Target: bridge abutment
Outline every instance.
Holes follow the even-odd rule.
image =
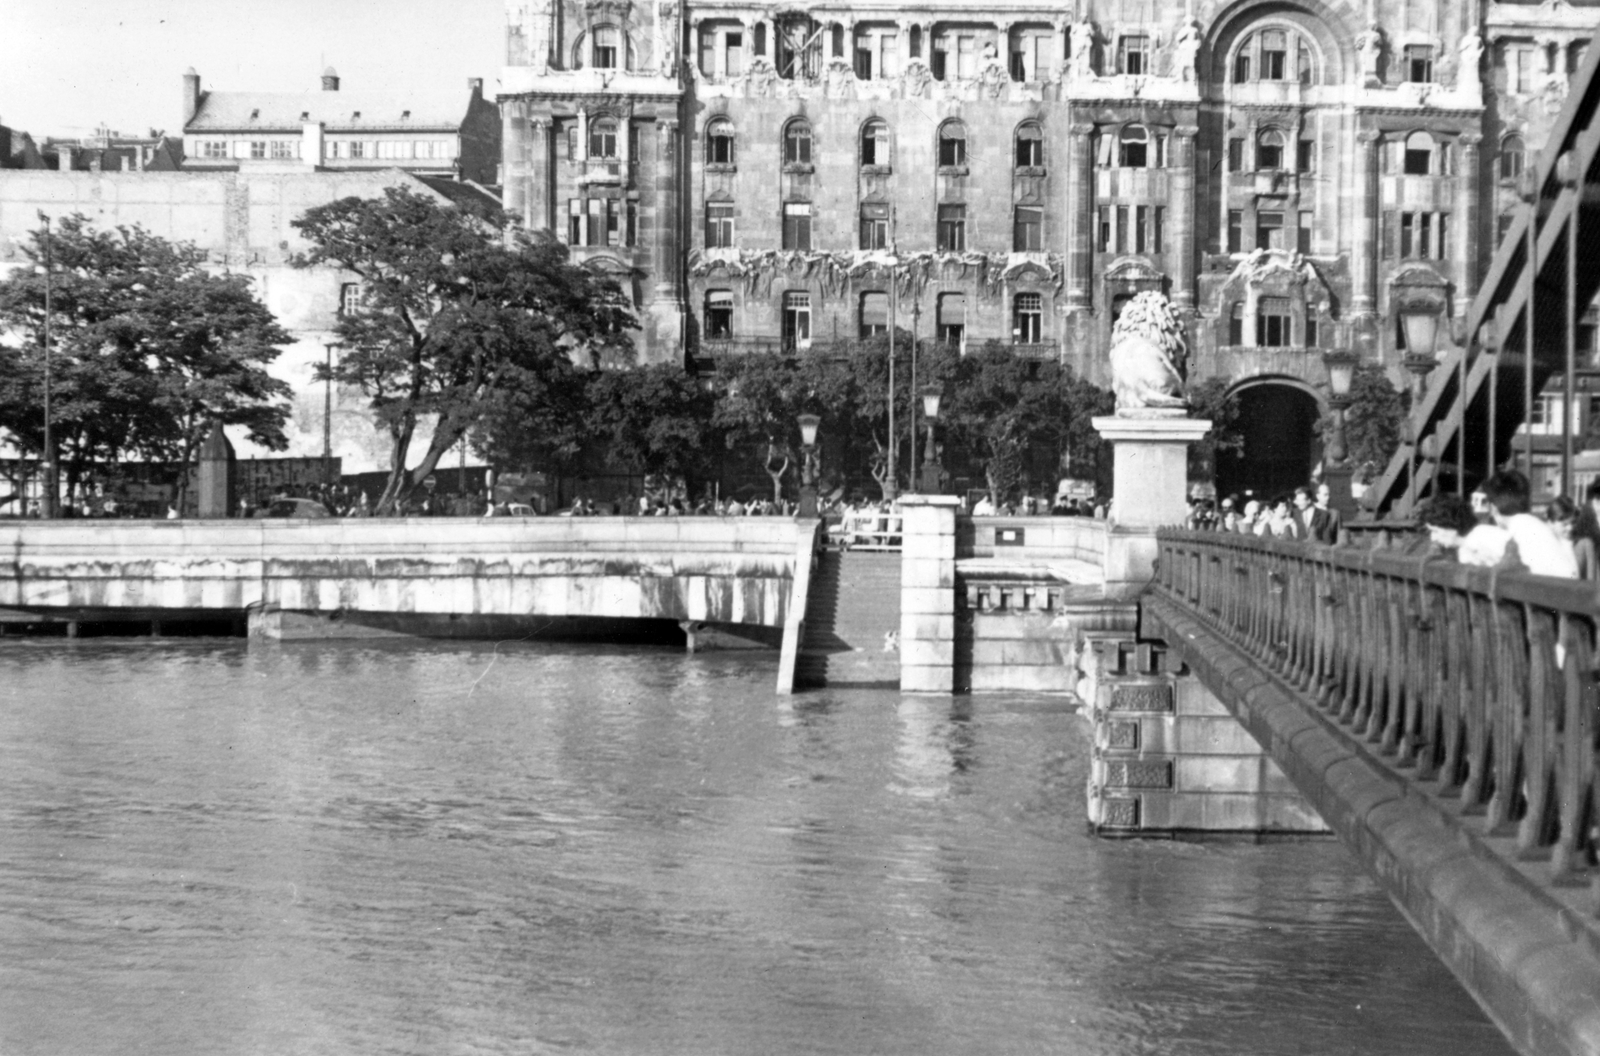
[[[1078,691],[1094,733],[1087,801],[1088,823],[1096,834],[1110,836],[1180,836],[1188,834],[1310,835],[1330,833],[1328,826],[1251,735],[1164,644],[1138,641],[1133,634],[1090,630],[1084,634]]]

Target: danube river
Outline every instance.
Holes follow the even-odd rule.
[[[1088,725],[1062,700],[1025,696],[924,698],[855,689],[774,697],[774,653],[685,655],[663,648],[517,643],[296,644],[7,640],[0,644],[0,1045],[3,1056],[574,1053],[693,1056],[1067,1054],[1505,1056],[1507,1045],[1347,853],[1332,839],[1270,844],[1097,841],[1083,831]]]

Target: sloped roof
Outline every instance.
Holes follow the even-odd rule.
[[[447,178],[413,174],[417,180],[452,202],[459,204],[470,201],[499,208],[503,206],[502,200],[489,189],[473,181],[459,181]]]
[[[328,131],[363,131],[458,130],[466,115],[471,97],[470,92],[330,91],[322,90],[296,93],[204,92],[195,116],[185,127],[185,133],[255,130],[297,132],[308,122],[321,122]]]

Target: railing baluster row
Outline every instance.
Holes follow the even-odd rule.
[[[1387,553],[1348,550],[1203,532],[1162,532],[1156,588],[1285,681],[1427,790],[1457,801],[1464,814],[1480,815],[1487,835],[1514,837],[1515,854],[1524,860],[1548,862],[1552,883],[1590,883],[1593,911],[1600,915],[1600,868],[1596,867],[1600,756],[1600,688],[1596,679],[1600,596],[1592,585],[1507,574]]]

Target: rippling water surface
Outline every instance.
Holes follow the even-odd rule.
[[[1096,841],[1083,833],[1087,724],[1058,700],[1019,696],[926,699],[857,690],[774,697],[774,657],[532,644],[117,644],[8,641],[0,651],[0,1050],[10,1055],[407,1053],[800,1054],[1382,1054],[1470,1056],[1510,1050],[1338,843],[1206,844]]]

